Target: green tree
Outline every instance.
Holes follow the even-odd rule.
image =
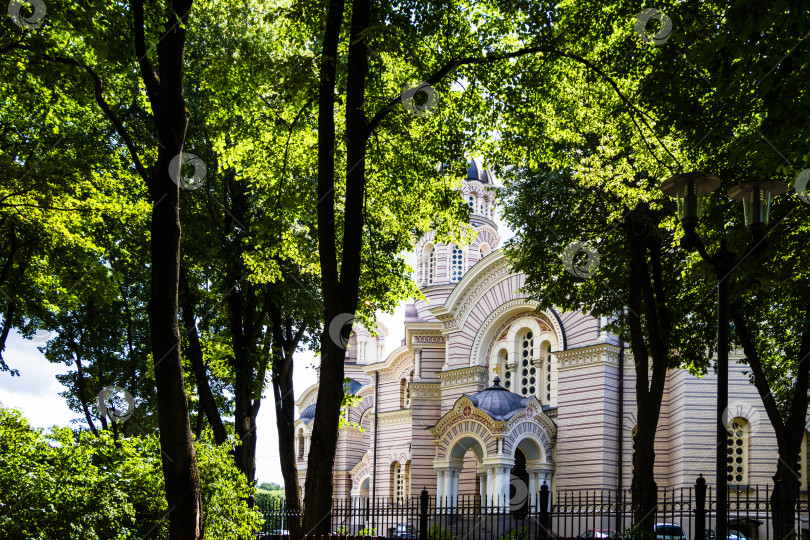
[[[18,412],[0,407],[0,509],[0,533],[4,538],[83,539],[170,538],[167,517],[171,511],[167,504],[162,476],[159,441],[156,435],[114,438],[109,430],[95,436],[88,431],[76,432],[66,428],[52,428],[50,435],[31,428]],[[196,442],[203,484],[202,497],[205,519],[204,527],[209,538],[250,537],[258,529],[262,517],[245,502],[252,488],[234,465],[227,453],[235,442],[232,438],[227,445],[215,445],[208,432]]]
[[[640,39],[634,27],[641,6],[625,2],[597,3],[562,3],[554,13],[556,42],[568,53],[555,62],[542,66],[529,56],[496,76],[514,83],[493,92],[494,115],[501,114],[499,149],[504,162],[518,163],[512,211],[515,226],[527,226],[521,238],[526,255],[515,254],[531,277],[542,240],[556,242],[557,253],[571,240],[592,240],[600,253],[599,270],[571,296],[579,297],[586,288],[583,305],[594,313],[615,314],[622,303],[629,303],[628,327],[619,333],[630,340],[637,363],[648,348],[653,360],[650,388],[636,387],[639,410],[656,417],[662,365],[688,360],[699,370],[702,345],[712,346],[712,304],[704,301],[716,281],[710,269],[695,253],[687,255],[677,247],[682,232],[674,221],[674,207],[660,194],[660,181],[672,173],[703,169],[724,179],[724,190],[741,181],[774,178],[790,181],[807,163],[806,93],[801,82],[807,71],[806,50],[794,47],[806,33],[809,21],[793,5],[781,3],[683,4],[662,7],[676,29],[657,47]],[[780,449],[773,508],[787,508],[795,499],[795,460],[801,437],[798,418],[806,416],[806,374],[801,367],[802,348],[793,338],[805,334],[802,301],[760,294],[756,299],[761,310],[737,310],[737,330],[743,334],[748,313],[747,328],[778,328],[786,332],[781,353],[792,359],[776,362],[777,370],[757,370],[752,338],[746,351],[760,394],[770,395],[762,375],[771,374],[770,384],[776,389],[786,375],[795,382],[794,401],[780,410],[765,403],[775,430],[792,433],[777,437]],[[739,210],[720,195],[713,197],[699,231],[709,246],[718,246],[723,234],[738,253],[742,253],[749,234],[729,223],[740,223]],[[655,423],[639,418],[638,439],[647,450],[637,451],[644,472],[632,482],[638,520],[653,506],[652,439]],[[737,307],[752,301],[746,295],[765,279],[760,265],[744,260],[733,287]],[[800,260],[802,226],[771,256],[788,268]],[[570,279],[557,264],[551,264],[548,275],[530,283],[530,289],[544,295],[547,288]],[[609,274],[616,263],[629,267],[632,278],[614,281]],[[625,299],[611,309],[597,299],[616,295]],[[792,521],[777,520],[777,534],[785,535],[792,527]],[[563,188],[583,202],[578,206],[561,200]],[[790,304],[787,326],[767,314],[782,313]],[[543,163],[551,166],[534,177],[526,169]],[[787,214],[781,200],[774,207],[776,221]],[[556,219],[572,210],[576,225]],[[567,188],[551,184],[555,175],[562,175]],[[769,329],[759,341],[760,348],[773,336]],[[555,208],[543,200],[554,194]],[[617,230],[627,230],[626,238],[616,238]],[[685,342],[681,336],[692,333],[697,337]],[[652,21],[648,33],[659,30]]]

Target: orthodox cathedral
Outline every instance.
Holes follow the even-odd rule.
[[[360,500],[370,497],[405,498],[419,494],[423,488],[452,506],[461,494],[492,504],[514,476],[525,481],[533,504],[543,482],[555,493],[577,490],[629,490],[631,480],[635,425],[635,373],[631,352],[603,327],[609,321],[579,312],[538,311],[536,301],[521,292],[525,276],[513,271],[499,247],[499,233],[494,217],[494,176],[475,158],[459,191],[471,210],[470,226],[478,233],[470,245],[438,243],[430,232],[416,246],[416,279],[424,298],[406,306],[402,345],[386,355],[385,340],[390,331],[379,322],[373,332],[356,325],[345,357],[345,371],[358,404],[345,410],[348,425],[340,433],[334,470],[334,496]],[[656,441],[656,480],[660,489],[693,485],[699,473],[712,485],[715,475],[716,378],[712,372],[701,378],[675,368],[668,373]],[[728,484],[741,491],[770,483],[777,465],[776,440],[755,388],[749,381],[741,355],[730,355]],[[299,476],[303,490],[318,384],[305,390],[296,403],[300,414],[295,426]],[[807,441],[801,454],[802,490],[806,490]]]

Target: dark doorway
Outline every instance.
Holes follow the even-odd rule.
[[[511,470],[510,487],[510,498],[509,500],[511,513],[517,519],[523,519],[527,516],[529,503],[529,476],[526,469],[526,455],[519,449],[515,449],[515,464]]]

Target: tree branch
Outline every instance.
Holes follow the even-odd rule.
[[[654,131],[645,119],[645,115],[641,112],[621,90],[613,79],[590,61],[578,55],[561,51],[551,46],[537,46],[520,49],[509,53],[492,55],[485,57],[470,57],[453,60],[448,62],[440,68],[425,81],[433,86],[440,81],[448,74],[456,68],[462,65],[483,65],[533,54],[544,53],[554,54],[571,59],[584,65],[599,75],[611,86],[622,101],[634,112],[640,116],[646,128],[655,135]],[[373,131],[384,118],[401,99],[401,94],[389,100],[387,105],[376,114],[368,124],[369,131]],[[652,156],[658,163],[674,173],[673,169],[658,159],[645,136],[635,117],[631,115],[634,124],[641,135],[645,145]],[[680,167],[679,161],[656,136],[657,140],[664,150],[674,161]]]
[[[78,66],[85,70],[91,77],[94,81],[94,93],[96,102],[108,118],[113,124],[117,133],[121,137],[130,153],[136,170],[144,181],[148,188],[151,186],[151,177],[148,172],[139,159],[135,145],[122,123],[112,110],[107,102],[104,98],[102,93],[103,83],[100,77],[88,66],[79,60],[61,57],[54,57],[46,55],[42,58],[53,62]]]
[[[774,429],[778,441],[784,441],[786,436],[785,425],[779,412],[778,407],[764,372],[761,360],[750,332],[743,317],[736,305],[735,305],[732,309],[732,317],[745,354],[754,375],[754,384],[761,398],[767,414]]]

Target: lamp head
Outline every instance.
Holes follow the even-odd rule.
[[[677,198],[678,206],[678,218],[687,231],[694,229],[703,213],[703,203],[705,196],[714,191],[720,186],[720,180],[715,176],[707,173],[697,172],[691,172],[673,176],[664,181],[661,186],[662,193]]]
[[[739,200],[743,202],[745,221],[747,227],[756,240],[761,238],[766,230],[769,219],[771,198],[783,194],[787,189],[787,184],[778,180],[765,180],[745,183],[732,188],[727,195],[734,200]]]

